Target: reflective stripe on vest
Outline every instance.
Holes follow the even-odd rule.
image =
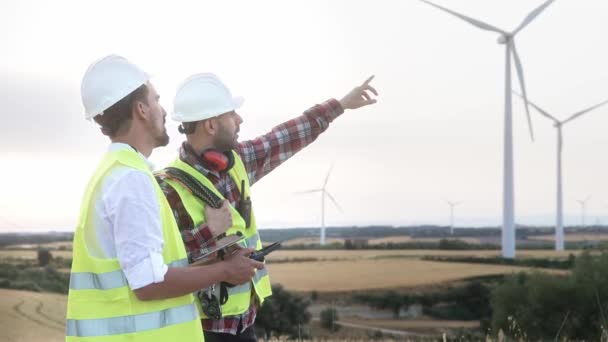
[[[162,328],[168,326],[188,322],[198,318],[198,312],[195,304],[188,304],[181,306],[167,309],[160,311],[128,316],[116,317],[100,319],[85,319],[81,320],[69,319],[67,321],[66,336],[72,336],[85,337],[115,335],[133,333]]]
[[[259,240],[259,235],[257,234],[254,235],[246,239],[246,244],[248,248],[252,248],[256,249],[257,243]]]
[[[106,290],[128,286],[127,280],[122,269],[110,272],[103,273],[79,272],[74,272],[70,274],[70,279],[69,288],[76,290],[87,290],[89,289]],[[188,266],[188,259],[182,259],[173,262],[168,265],[168,267],[184,267]]]

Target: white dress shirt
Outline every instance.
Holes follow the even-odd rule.
[[[150,176],[138,170],[124,166],[117,166],[108,171],[100,186],[100,190],[96,192],[94,216],[92,220],[94,227],[88,230],[85,239],[90,254],[95,257],[102,258],[117,258],[125,275],[131,289],[138,289],[153,283],[158,283],[163,281],[168,268],[163,259],[162,252],[164,243],[158,198]],[[130,145],[119,143],[112,143],[109,148],[109,152],[125,149],[133,149]],[[141,158],[143,158],[152,170],[152,164],[140,153]]]

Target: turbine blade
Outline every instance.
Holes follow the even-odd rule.
[[[341,207],[329,192],[326,191],[324,192],[328,197],[340,211],[341,212],[343,212],[343,209]]]
[[[511,50],[515,64],[516,69],[524,102],[527,118],[530,136],[532,141],[534,141],[534,136],[532,123],[530,114],[529,109],[525,84],[523,68],[513,39],[506,43],[510,44]]]
[[[451,206],[456,206],[462,203],[461,201],[457,202],[447,201],[446,199],[446,203]]]
[[[574,114],[570,117],[562,122],[564,123],[564,124],[581,116],[608,103],[608,100],[607,100],[588,108],[578,112]]]
[[[545,110],[541,108],[530,100],[527,100],[528,104],[534,108],[536,110],[542,115],[548,118],[557,123],[560,121],[551,115]],[[523,99],[523,96],[517,92],[515,91],[513,91],[513,93]]]
[[[532,11],[527,15],[519,26],[512,32],[512,36],[514,36],[520,31],[524,28],[530,23],[551,4],[555,0],[547,0],[541,5]]]
[[[332,163],[329,169],[324,182],[323,185],[323,189],[325,189],[329,179],[329,177],[333,168],[334,164]]]
[[[324,190],[322,189],[312,189],[314,190],[309,190],[294,192],[294,194],[305,194],[310,193],[321,192]]]
[[[474,26],[484,30],[495,32],[507,35],[507,32],[491,25],[456,12],[446,8],[438,5],[426,0],[419,0],[430,5],[459,18],[469,23]]]

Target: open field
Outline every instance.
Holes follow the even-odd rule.
[[[65,315],[67,296],[54,294],[29,292],[23,291],[0,289],[0,341],[26,341],[30,342],[64,341],[65,331]]]
[[[500,250],[389,250],[278,250],[268,256],[268,260],[273,261],[278,261],[290,259],[297,259],[338,260],[375,259],[401,257],[419,258],[425,256],[464,256],[487,257],[495,257],[500,256]],[[562,252],[558,252],[550,250],[524,250],[522,251],[517,251],[517,258],[566,258],[570,254],[579,254],[580,250],[569,250]],[[0,259],[12,258],[33,259],[37,259],[37,251],[33,250],[4,250],[0,249]],[[54,257],[72,258],[72,252],[70,251],[50,251]]]
[[[392,258],[418,258],[426,256],[463,256],[486,257],[497,257],[501,255],[500,250],[394,250],[278,250],[268,256],[268,261],[276,261],[300,259],[311,259],[332,261],[345,260],[375,259]],[[581,250],[568,250],[563,252],[559,252],[550,250],[526,250],[524,251],[517,251],[517,258],[557,258],[555,259],[567,258],[569,254],[580,254]]]
[[[45,248],[51,250],[56,250],[60,249],[71,250],[72,246],[72,241],[56,241],[58,242],[53,242],[38,244],[24,244],[10,245],[5,248],[10,250],[19,249],[26,249],[26,250],[30,249]]]
[[[409,236],[391,236],[393,237],[373,238],[367,240],[370,245],[374,245],[392,243],[421,242],[436,243],[445,238],[413,238]],[[307,237],[305,238],[297,238],[286,241],[282,244],[286,246],[303,245],[319,245],[319,237]],[[447,239],[464,241],[470,244],[480,244],[481,242],[479,238],[469,237],[458,237],[450,238]],[[336,243],[343,244],[345,240],[344,238],[327,238],[325,243],[330,244]]]
[[[37,250],[0,250],[0,259],[5,259],[9,258],[18,259],[37,259]],[[72,251],[51,251],[52,256],[55,257],[72,258]]]
[[[572,242],[595,241],[608,241],[608,234],[586,233],[587,234],[579,233],[577,234],[566,234],[564,237],[566,241]],[[529,240],[550,241],[555,241],[555,234],[548,234],[547,235],[543,235],[529,236],[528,238]]]
[[[286,246],[303,245],[318,245],[319,243],[319,238],[317,237],[309,237],[303,238],[305,237],[301,238],[297,238],[288,240],[282,243],[282,244]],[[326,244],[330,244],[337,243],[343,244],[345,239],[341,238],[327,238],[326,240]]]
[[[374,245],[392,243],[417,242],[438,242],[443,239],[455,240],[459,240],[471,244],[480,244],[480,239],[472,237],[458,237],[436,238],[413,238],[409,236],[396,236],[392,237],[387,237],[371,239],[369,241],[369,245]]]
[[[438,262],[419,260],[422,256],[474,256],[489,257],[501,255],[499,250],[485,251],[395,250],[279,250],[269,255],[269,261],[301,260],[305,262],[268,263],[272,283],[281,283],[287,290],[307,292],[314,290],[326,293],[348,291],[362,291],[376,289],[396,289],[425,287],[455,282],[469,277],[509,273],[532,270],[532,268],[512,266]],[[64,337],[64,321],[67,296],[52,294],[0,289],[0,341],[62,341]],[[438,330],[465,327],[478,322],[442,322],[422,320],[369,320],[345,317],[347,323],[386,329],[420,331],[434,330],[436,324]],[[538,258],[542,257],[565,258],[574,250],[561,253],[551,251],[518,251],[518,258]],[[12,251],[0,250],[0,258],[19,258],[36,259],[36,251]],[[71,257],[71,251],[53,251],[53,256]],[[562,273],[566,271],[542,270],[543,272]]]
[[[515,273],[522,271],[531,271],[533,268],[509,266],[436,262],[411,259],[396,258],[372,260],[366,259],[342,261],[326,261],[314,262],[269,264],[268,268],[270,272],[272,282],[281,284],[287,289],[297,291],[306,291],[333,292],[393,288],[411,288],[426,285],[438,284],[478,276]],[[564,271],[551,270],[550,273],[564,273]]]
[[[371,320],[352,318],[341,318],[339,322],[345,322],[358,325],[369,326],[391,329],[412,331],[423,330],[426,332],[436,329],[441,331],[445,331],[445,329],[456,329],[461,328],[472,329],[480,327],[479,321],[456,321],[442,320],[420,319],[415,319],[411,320],[403,319]]]

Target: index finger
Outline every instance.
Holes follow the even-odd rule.
[[[253,259],[250,259],[250,260],[252,264],[256,269],[261,269],[265,267],[263,266],[265,266],[263,262],[257,261]]]
[[[367,85],[366,89],[370,90],[374,95],[378,96],[378,93],[375,88],[370,85]]]
[[[255,252],[255,249],[251,248],[242,248],[238,250],[237,249],[237,253],[239,253],[247,256],[252,253]]]
[[[361,85],[366,86],[374,79],[375,75],[372,75]]]

